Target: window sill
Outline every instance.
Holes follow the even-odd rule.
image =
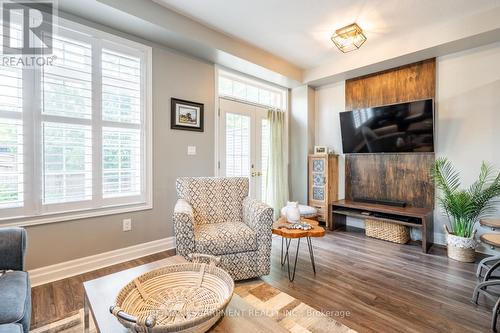
[[[47,224],[65,222],[73,220],[84,219],[104,216],[148,210],[152,209],[153,205],[150,203],[139,204],[119,206],[90,210],[69,211],[63,213],[39,215],[40,216],[21,216],[10,218],[4,218],[0,219],[0,227],[24,227]]]

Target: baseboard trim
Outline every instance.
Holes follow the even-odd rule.
[[[76,259],[56,264],[35,269],[29,271],[31,283],[32,287],[59,280],[91,271],[153,254],[175,248],[175,236],[161,239],[106,252],[94,255]]]

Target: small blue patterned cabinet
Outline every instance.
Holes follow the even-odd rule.
[[[308,193],[308,205],[318,209],[318,220],[325,223],[328,228],[332,229],[331,220],[331,203],[338,200],[338,155],[330,154],[313,154],[309,156],[308,165],[308,184],[309,188]]]

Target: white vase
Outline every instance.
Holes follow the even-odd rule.
[[[298,202],[288,202],[286,209],[286,218],[289,223],[299,223],[300,221],[300,212]]]

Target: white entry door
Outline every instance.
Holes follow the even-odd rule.
[[[220,132],[219,135],[220,141],[219,151],[220,165],[219,174],[222,176],[236,176],[249,177],[250,183],[250,195],[254,198],[260,200],[265,201],[266,197],[265,193],[266,189],[266,178],[269,148],[269,127],[267,117],[267,109],[265,108],[241,102],[220,98],[219,103],[220,110],[219,125]]]

